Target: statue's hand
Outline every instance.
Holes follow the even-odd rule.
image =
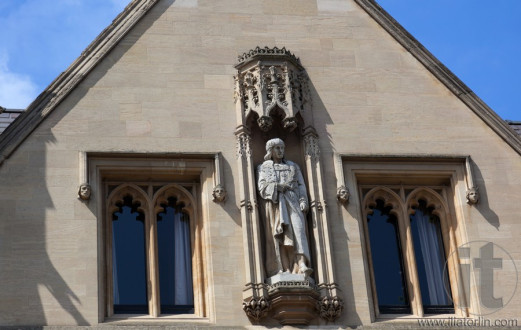
[[[301,201],[300,203],[300,207],[301,211],[305,213],[307,212],[309,207],[308,208],[308,204],[304,201]]]
[[[282,183],[281,184],[277,184],[277,190],[280,192],[287,192],[285,191],[290,190],[290,186],[288,184]]]

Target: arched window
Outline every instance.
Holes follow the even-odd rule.
[[[112,188],[108,201],[108,218],[111,219],[107,226],[108,237],[107,252],[107,274],[109,291],[107,295],[108,307],[108,316],[115,314],[148,314],[154,316],[162,314],[179,314],[194,313],[193,269],[192,267],[194,230],[191,225],[191,219],[195,214],[193,207],[195,203],[187,190],[174,184],[161,185],[157,184],[138,185],[124,183]]]
[[[367,248],[369,252],[369,263],[373,288],[373,296],[377,315],[386,314],[414,314],[420,316],[427,314],[454,314],[454,307],[450,275],[447,265],[447,253],[450,249],[447,220],[448,214],[448,207],[440,193],[428,187],[409,187],[388,185],[374,187],[360,190],[364,196],[364,211]],[[458,274],[452,274],[454,281]]]
[[[134,202],[132,195],[128,195],[123,198],[123,201],[115,203],[120,209],[113,213],[112,224],[112,265],[114,308],[114,313],[148,313],[147,300],[146,255],[144,213],[138,211],[139,203]]]
[[[450,287],[450,283],[446,269],[447,260],[443,237],[440,217],[435,214],[435,205],[428,205],[426,198],[412,196],[410,209],[412,210],[409,216],[413,244],[414,248],[417,267],[418,278],[422,299],[424,314],[454,313],[454,308]]]
[[[373,270],[377,292],[379,309],[381,313],[410,313],[410,307],[409,298],[407,292],[402,250],[400,240],[398,222],[397,216],[391,212],[393,206],[385,206],[385,201],[382,199],[376,199],[376,205],[371,208],[371,214],[368,214],[367,218]]]
[[[194,305],[193,300],[192,269],[190,236],[190,223],[188,214],[182,212],[182,207],[177,202],[176,197],[168,197],[168,204],[162,204],[164,211],[157,215],[157,231],[160,287],[160,305],[162,313],[186,313],[193,312]]]

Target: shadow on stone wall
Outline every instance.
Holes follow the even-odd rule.
[[[82,203],[77,197],[79,183],[76,176],[79,170],[60,166],[59,159],[53,159],[57,153],[67,161],[77,163],[79,150],[64,150],[66,137],[53,133],[53,129],[77,106],[77,100],[84,98],[89,88],[95,85],[130,48],[130,44],[119,44],[107,56],[109,60],[103,60],[84,79],[18,148],[0,167],[0,281],[0,326],[38,326],[52,324],[71,324],[82,325],[97,324],[105,308],[97,305],[103,301],[96,296],[101,290],[90,287],[83,280],[103,286],[98,280],[100,268],[97,262],[102,251],[98,251],[98,257],[84,260],[82,250],[85,246],[98,248],[97,229],[88,232],[83,231],[87,225],[80,219],[76,219],[76,203]],[[171,0],[150,10],[155,12],[148,19],[140,20],[131,32],[136,40],[152,26],[154,17],[161,15],[173,1]],[[97,206],[93,197],[86,210],[96,215]],[[77,137],[86,134],[85,142],[90,138],[84,128],[78,127]],[[91,226],[97,228],[97,219]],[[51,231],[57,239],[48,236]]]

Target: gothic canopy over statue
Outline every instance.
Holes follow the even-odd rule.
[[[278,114],[283,116],[282,123],[284,128],[293,131],[298,125],[297,115],[301,117],[305,122],[311,107],[311,100],[307,75],[298,58],[284,48],[262,48],[258,47],[240,56],[236,66],[238,73],[235,77],[236,84],[235,89],[235,101],[240,103],[240,108],[243,124],[252,115],[256,117],[260,130],[269,131],[273,123],[273,115]]]

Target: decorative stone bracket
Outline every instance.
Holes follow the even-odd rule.
[[[78,197],[81,201],[86,202],[90,200],[92,193],[92,189],[88,181],[88,167],[87,156],[86,152],[81,151],[79,154],[79,180]]]
[[[214,158],[215,160],[214,166],[215,168],[215,174],[214,178],[215,185],[212,193],[213,201],[217,203],[225,201],[227,196],[227,192],[223,184],[223,173],[222,166],[221,153],[216,153]]]
[[[468,156],[467,155],[465,164],[466,170],[466,176],[467,190],[466,195],[467,203],[470,205],[474,205],[478,203],[480,198],[478,188],[475,184],[474,179],[474,174],[472,168],[472,160],[470,156]]]
[[[349,202],[350,194],[345,182],[341,157],[338,153],[334,153],[333,157],[335,172],[337,180],[337,187],[336,194],[338,202],[345,205]]]

